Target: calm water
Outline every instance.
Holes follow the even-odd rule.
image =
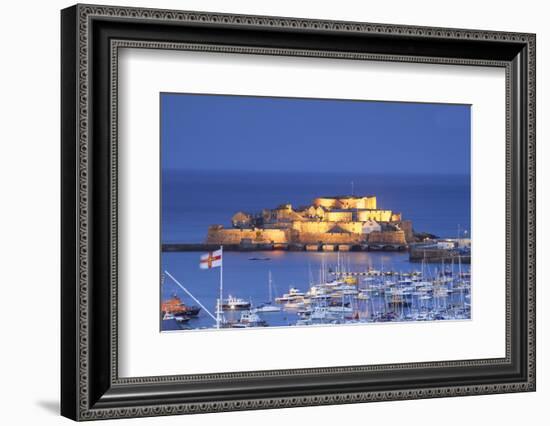
[[[237,211],[255,212],[284,203],[300,206],[309,204],[316,196],[345,194],[350,193],[353,180],[355,194],[377,195],[378,207],[403,212],[403,219],[412,219],[415,230],[429,232],[442,237],[456,237],[459,227],[462,231],[470,229],[470,177],[460,176],[429,177],[425,176],[363,176],[296,174],[274,174],[200,173],[164,172],[162,186],[162,242],[204,242],[208,225],[217,224],[229,225],[231,216]],[[225,252],[224,257],[224,298],[230,294],[250,301],[255,305],[268,301],[268,273],[272,273],[273,297],[280,296],[294,286],[303,291],[307,290],[311,282],[318,282],[321,262],[335,267],[337,254],[331,253],[278,252]],[[168,271],[213,313],[219,289],[219,269],[199,270],[199,253],[162,253],[162,269]],[[370,268],[407,272],[420,269],[421,265],[408,263],[408,253],[353,252],[340,255],[346,269],[353,271],[365,271]],[[186,304],[196,304],[167,276],[160,291],[163,300],[176,293]],[[280,326],[294,324],[298,318],[295,312],[261,314],[271,325]],[[185,325],[191,328],[213,327],[214,322],[202,309],[198,317]],[[167,330],[181,328],[174,320],[162,321],[162,329]],[[428,265],[434,274],[439,265]],[[371,311],[382,307],[371,305]],[[255,257],[270,260],[249,260]]]
[[[223,173],[177,172],[164,171],[162,183],[162,242],[204,242],[209,224],[220,224],[229,226],[232,215],[238,211],[259,212],[265,208],[273,208],[281,204],[290,203],[295,206],[309,205],[317,196],[347,194],[351,193],[351,182],[354,181],[354,194],[377,195],[378,208],[404,213],[402,218],[412,220],[416,231],[433,233],[441,237],[457,237],[458,226],[462,231],[470,229],[470,176],[366,176],[331,174],[291,174],[255,173],[243,174],[228,172]]]

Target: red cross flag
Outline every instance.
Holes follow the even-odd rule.
[[[221,249],[202,255],[200,258],[200,269],[209,269],[222,266],[222,251]]]

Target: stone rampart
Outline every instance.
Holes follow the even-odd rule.
[[[296,243],[309,244],[321,243],[326,244],[360,244],[365,242],[365,236],[361,234],[341,233],[300,233],[298,237],[298,241],[295,241]]]
[[[254,244],[285,243],[289,243],[289,231],[280,229],[227,229],[218,226],[214,226],[209,228],[206,241],[207,244],[240,244],[242,240],[247,240]]]
[[[368,244],[394,244],[405,245],[407,244],[404,231],[400,230],[398,231],[386,231],[382,232],[374,231],[368,234]]]

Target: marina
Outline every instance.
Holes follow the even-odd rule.
[[[409,263],[406,253],[282,253],[269,262],[254,262],[249,255],[242,253],[224,253],[224,292],[221,302],[217,288],[218,271],[209,271],[209,283],[198,286],[188,279],[181,283],[177,278],[179,265],[192,260],[191,253],[168,253],[163,255],[164,265],[169,275],[163,277],[162,293],[164,300],[161,321],[161,330],[184,330],[218,328],[244,328],[294,326],[337,325],[360,323],[453,320],[469,320],[471,313],[471,284],[470,267],[458,259],[436,265],[427,263]],[[192,296],[205,307],[201,309],[193,305]],[[171,306],[176,306],[180,312],[170,312]],[[184,308],[173,301],[175,297],[183,304]],[[196,312],[194,316],[181,311]]]

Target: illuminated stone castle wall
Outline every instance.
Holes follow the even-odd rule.
[[[372,232],[369,236],[368,242],[372,244],[406,244],[405,233],[401,230],[398,231]]]
[[[390,210],[377,209],[376,196],[357,197],[353,196],[342,196],[340,197],[321,197],[314,200],[312,205],[296,208],[289,204],[283,204],[274,209],[265,209],[257,215],[238,211],[231,219],[233,228],[225,228],[220,225],[212,225],[208,231],[206,242],[212,244],[240,244],[244,243],[259,244],[291,244],[357,244],[372,243],[405,244],[413,238],[411,221],[403,221],[401,215]]]
[[[273,243],[284,244],[288,243],[291,238],[289,235],[289,231],[276,229],[227,229],[218,225],[209,227],[206,243],[213,244],[228,245],[239,244],[247,240],[254,244],[269,244]]]
[[[377,209],[377,204],[375,196],[360,197],[348,196],[341,197],[319,197],[314,200],[313,205],[317,207],[318,206],[330,209]]]
[[[366,242],[365,236],[361,234],[337,233],[333,234],[327,233],[301,233],[298,243],[305,244],[314,244],[318,243],[325,244],[345,244],[349,245],[362,244]]]
[[[384,222],[397,221],[401,220],[401,214],[395,214],[390,210],[362,210],[357,212],[357,220],[364,222],[369,220],[373,220],[379,222]]]
[[[362,234],[363,228],[363,222],[335,222],[321,221],[317,222],[313,221],[308,221],[304,222],[294,222],[291,228],[301,233],[305,233],[314,234],[314,233],[321,234],[327,233],[337,225],[344,230],[351,233],[358,234]]]

